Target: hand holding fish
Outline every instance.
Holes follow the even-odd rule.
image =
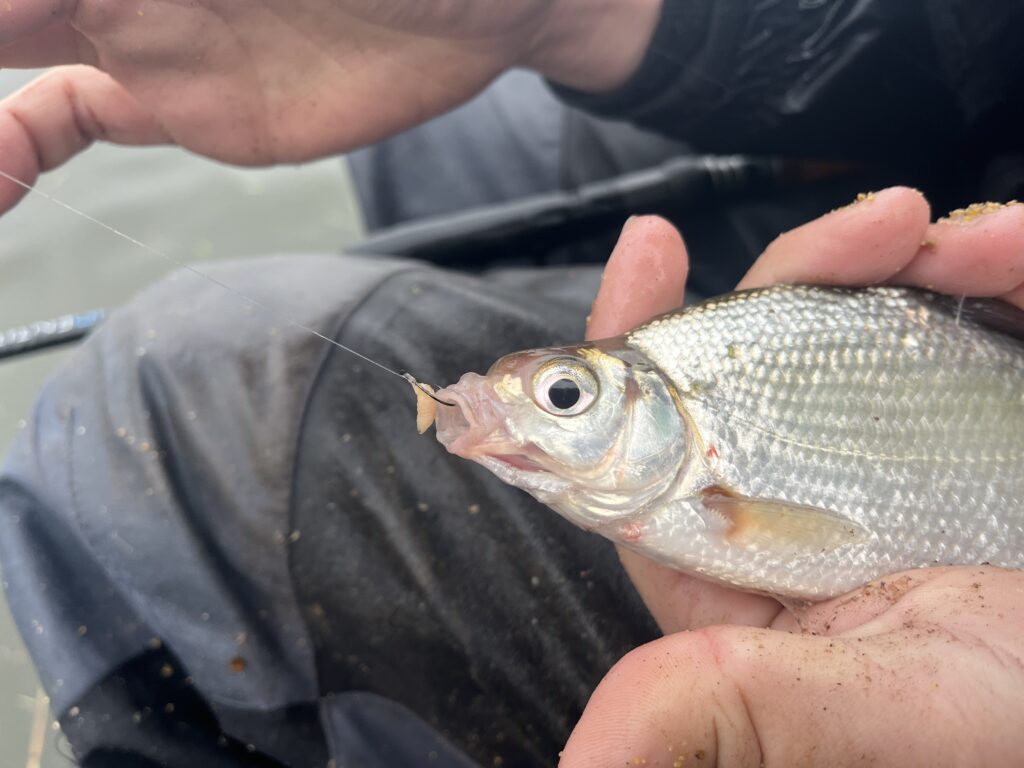
[[[852,286],[886,283],[916,285],[955,295],[998,297],[1024,308],[1024,206],[1014,205],[978,216],[954,215],[930,224],[928,203],[916,192],[900,188],[883,191],[787,233],[771,244],[738,287],[753,288],[787,281]],[[676,233],[662,221],[644,219],[631,221],[609,261],[588,329],[588,338],[610,337],[678,306],[686,278],[687,255]],[[695,581],[622,549],[623,560],[664,631],[669,632],[720,623],[765,624],[779,612],[778,602]],[[700,585],[697,596],[689,591],[694,582]]]
[[[515,66],[531,67],[567,85],[596,90],[615,87],[638,65],[657,18],[658,0],[519,2],[388,1],[234,3],[221,1],[183,4],[156,1],[129,4],[84,0],[25,0],[0,6],[0,68],[62,65],[0,104],[0,168],[31,185],[40,172],[56,167],[97,139],[131,145],[171,143],[220,160],[249,166],[308,160],[363,146],[447,110],[473,96],[502,71]],[[21,191],[0,184],[0,213],[14,204]]]
[[[849,595],[802,610],[799,618],[774,599],[736,591],[665,568],[624,549],[619,551],[631,577],[667,636],[629,654],[610,672],[595,693],[564,752],[562,767],[645,764],[649,766],[847,764],[923,765],[959,761],[972,764],[1011,764],[1019,752],[1024,616],[1018,595],[1024,586],[1021,573],[985,567],[935,568],[896,574]],[[779,237],[752,268],[740,287],[755,287],[777,282],[814,282],[853,286],[888,282],[971,296],[997,296],[1024,307],[1024,206],[961,214],[930,224],[928,205],[916,191],[898,188],[884,191]],[[672,227],[657,219],[635,219],[628,224],[609,263],[588,329],[590,338],[611,337],[678,305],[688,271],[685,248]]]

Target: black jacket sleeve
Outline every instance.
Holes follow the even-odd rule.
[[[965,153],[948,161],[966,160],[979,148],[987,154],[1020,148],[1024,114],[1024,5],[1000,0],[665,0],[659,24],[640,69],[624,86],[612,93],[590,94],[558,89],[569,103],[604,116],[620,118],[691,143],[701,151],[765,153],[799,156],[920,162],[943,153]]]

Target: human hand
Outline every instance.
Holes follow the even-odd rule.
[[[567,745],[561,766],[788,765],[1011,763],[1022,745],[1020,714],[1024,700],[1024,623],[1018,595],[1024,590],[1024,574],[985,567],[937,568],[904,573],[802,612],[799,618],[772,599],[738,592],[667,569],[620,549],[628,572],[667,637],[631,652],[604,678]],[[913,190],[895,188],[825,216],[774,241],[739,285],[745,288],[785,281],[857,285],[885,282],[922,286],[953,294],[999,296],[1024,308],[1024,205],[930,224],[927,202]],[[615,335],[680,304],[687,268],[686,250],[674,228],[659,219],[631,220],[610,259],[588,328],[589,339]]]
[[[445,111],[474,95],[506,68],[526,65],[569,85],[595,91],[616,86],[638,66],[656,21],[661,0],[526,0],[509,4],[490,0],[336,0],[269,0],[257,4],[214,0],[185,4],[161,0],[117,4],[100,0],[21,0],[0,10],[0,67],[33,67],[65,64],[0,103],[0,169],[28,183],[98,139],[124,144],[174,143],[203,155],[232,163],[252,165],[302,161],[364,145]],[[0,181],[0,214],[14,204],[22,190]]]

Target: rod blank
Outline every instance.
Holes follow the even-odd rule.
[[[0,359],[22,355],[75,342],[88,334],[106,317],[105,310],[97,309],[84,313],[64,315],[54,319],[34,322],[27,325],[0,331]]]

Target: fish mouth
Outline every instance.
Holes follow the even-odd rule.
[[[467,459],[475,460],[480,448],[493,439],[499,431],[503,432],[503,421],[485,392],[486,383],[474,374],[467,374],[456,384],[436,392],[436,397],[454,405],[439,409],[436,415],[436,430],[437,438],[449,452]]]
[[[557,477],[545,464],[545,454],[531,443],[522,444],[510,435],[503,416],[500,412],[500,402],[486,378],[474,374],[467,374],[456,384],[437,392],[439,399],[454,403],[454,407],[439,407],[436,418],[436,436],[449,452],[482,465],[504,482],[521,487],[531,492],[539,490],[551,491],[564,487],[565,481]]]
[[[539,452],[533,445],[518,445],[510,436],[505,426],[505,421],[495,405],[496,397],[484,378],[471,374],[464,377],[458,384],[444,389],[437,393],[438,397],[455,404],[438,411],[436,419],[438,440],[452,453],[471,460],[490,459],[521,471],[546,471],[539,459]]]
[[[542,471],[547,472],[546,468],[532,458],[529,453],[517,452],[508,453],[492,452],[487,452],[485,457],[492,460],[503,463],[517,470],[527,472],[538,472]]]

